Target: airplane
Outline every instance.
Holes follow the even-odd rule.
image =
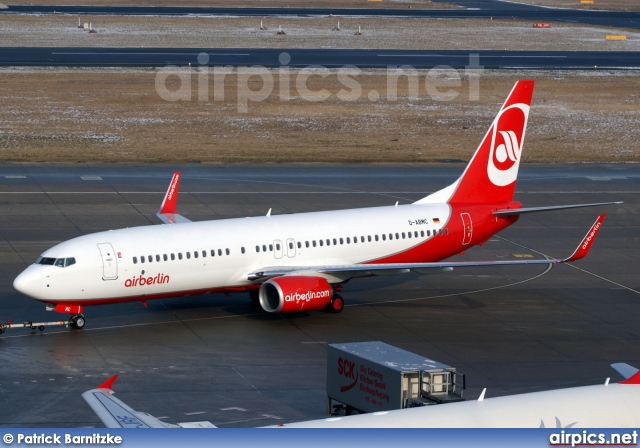
[[[624,362],[610,365],[625,378],[619,383],[610,383],[608,377],[603,384],[528,393],[485,399],[486,388],[477,400],[386,411],[283,424],[273,427],[296,428],[544,428],[636,428],[640,425],[640,371]],[[115,375],[94,389],[85,392],[81,395],[107,428],[216,428],[213,423],[206,421],[172,424],[164,422],[147,413],[136,411],[114,396],[112,386],[119,375]]]
[[[165,224],[145,226],[88,234],[61,243],[45,251],[13,281],[16,290],[46,304],[46,310],[70,314],[68,324],[74,329],[85,327],[84,306],[157,299],[208,293],[248,292],[252,300],[267,312],[286,313],[313,310],[342,311],[345,302],[338,293],[346,282],[354,278],[414,272],[425,274],[445,272],[462,267],[563,263],[577,261],[588,253],[605,215],[600,215],[574,253],[565,259],[540,259],[481,261],[442,261],[474,246],[484,244],[495,234],[516,222],[521,214],[620,203],[616,202],[525,208],[513,198],[535,81],[525,80],[516,83],[463,173],[454,183],[411,204],[271,216],[270,211],[267,216],[192,222],[177,212],[180,171],[174,174],[157,215]]]

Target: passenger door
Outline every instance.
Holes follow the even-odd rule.
[[[117,258],[113,246],[109,243],[100,243],[97,245],[101,254],[103,266],[103,280],[114,280],[118,278]]]

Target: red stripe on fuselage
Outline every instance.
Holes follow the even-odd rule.
[[[73,305],[86,306],[99,305],[140,301],[144,301],[157,299],[181,297],[192,295],[200,295],[214,293],[228,293],[247,292],[259,289],[260,285],[248,285],[244,286],[234,286],[214,288],[181,291],[153,294],[122,297],[91,299],[85,299],[77,301],[60,301],[42,300],[43,302],[57,305],[61,304],[67,306],[75,306]]]

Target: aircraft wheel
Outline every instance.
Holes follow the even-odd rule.
[[[343,310],[344,306],[344,302],[343,298],[339,295],[335,294],[331,299],[329,303],[326,308],[329,312],[335,313],[339,313]]]
[[[70,323],[71,328],[76,329],[83,329],[85,325],[85,319],[83,315],[82,314],[72,316]]]

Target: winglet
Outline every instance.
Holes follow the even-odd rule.
[[[588,253],[592,245],[606,215],[602,213],[597,219],[594,224],[591,228],[587,233],[582,241],[573,254],[568,258],[562,261],[565,262],[572,262],[580,259],[585,257]]]
[[[174,173],[173,177],[170,183],[161,206],[157,213],[157,215],[161,220],[167,224],[171,224],[191,222],[190,220],[182,216],[176,212],[177,208],[177,201],[180,178],[180,171]]]
[[[116,374],[104,382],[95,389],[105,389],[112,390],[112,386],[118,377],[118,375]]]
[[[180,171],[174,173],[171,183],[170,183],[167,191],[161,206],[158,212],[160,214],[175,214],[177,207],[177,199],[179,187],[180,177]]]

